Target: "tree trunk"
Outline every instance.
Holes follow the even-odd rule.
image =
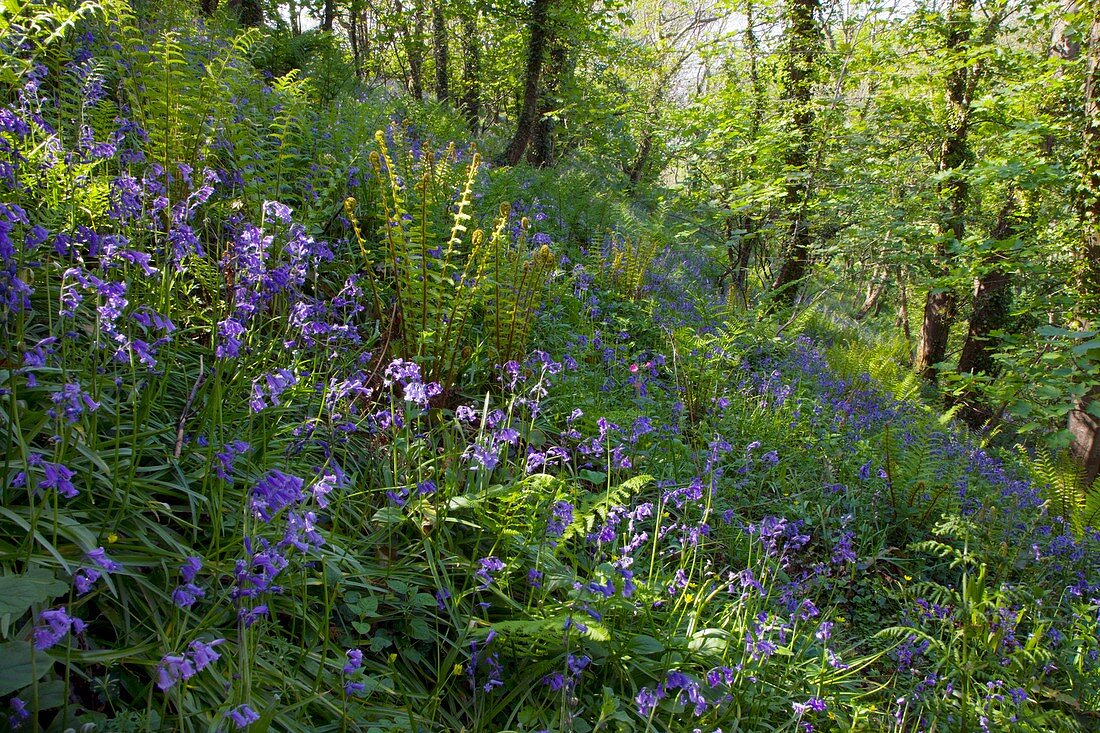
[[[257,27],[263,24],[263,8],[259,0],[229,0],[227,6],[232,13],[237,17],[238,21],[242,26],[249,27]]]
[[[539,107],[539,88],[547,40],[550,33],[548,13],[552,0],[532,0],[530,12],[529,29],[530,35],[525,68],[523,96],[515,133],[504,155],[505,163],[513,166],[519,163],[525,153],[537,119]]]
[[[322,12],[322,17],[320,27],[322,31],[331,32],[333,29],[333,25],[335,17],[335,0],[324,0]]]
[[[1079,12],[1078,0],[1063,0],[1062,15],[1055,22],[1052,30],[1050,43],[1049,56],[1068,62],[1078,59],[1080,53],[1080,40],[1071,22],[1072,17]],[[1059,95],[1054,104],[1055,110],[1060,115],[1072,114],[1073,100],[1069,99],[1064,95]],[[1054,133],[1049,133],[1044,138],[1042,146],[1043,153],[1049,155],[1054,151],[1056,144]],[[1058,67],[1055,72],[1056,78],[1061,79],[1067,70],[1063,67]]]
[[[939,189],[942,204],[936,253],[940,278],[947,276],[954,254],[965,233],[965,217],[968,194],[968,184],[963,174],[970,162],[970,152],[967,139],[970,109],[971,85],[971,71],[963,59],[971,37],[971,18],[974,0],[953,0],[948,15],[948,31],[946,46],[953,59],[954,67],[948,76],[948,130],[942,145],[938,170],[942,177]],[[935,365],[944,360],[957,305],[956,295],[949,287],[933,286],[926,298],[915,368],[927,381],[936,381]]]
[[[1093,328],[1100,308],[1100,12],[1091,18],[1087,48],[1084,91],[1083,168],[1083,194],[1081,208],[1083,227],[1083,241],[1078,257],[1078,287],[1080,295],[1080,321],[1084,328]],[[1089,412],[1090,406],[1094,408],[1100,398],[1100,389],[1095,388],[1070,412],[1068,426],[1072,435],[1071,452],[1085,469],[1086,486],[1090,486],[1100,472],[1100,421]]]
[[[446,102],[449,98],[449,54],[446,23],[446,19],[442,0],[432,0],[433,40],[433,47],[435,59],[435,75],[436,97],[439,102]]]
[[[814,120],[812,92],[815,55],[821,40],[821,31],[814,16],[818,8],[818,0],[787,0],[787,53],[784,84],[795,138],[787,153],[785,161],[788,179],[784,200],[785,206],[792,216],[788,246],[779,272],[772,285],[779,301],[791,307],[796,301],[798,286],[808,270],[811,235],[806,217],[810,192],[807,180]]]
[[[744,217],[741,228],[745,231],[739,236],[736,248],[727,246],[727,257],[732,273],[731,287],[737,290],[746,309],[748,305],[747,282],[750,264],[754,246],[757,236],[755,223],[752,217]],[[728,234],[727,239],[732,238]]]
[[[993,358],[996,342],[992,332],[1002,330],[1008,323],[1011,301],[1011,279],[1003,267],[1006,257],[1001,247],[997,247],[985,256],[983,266],[984,271],[975,281],[968,331],[959,360],[958,369],[959,373],[982,374],[995,374],[996,368]],[[1013,236],[1015,197],[1011,195],[999,214],[991,236],[994,240],[1003,241]]]
[[[637,184],[641,179],[651,152],[653,143],[653,133],[647,129],[643,134],[637,154],[626,171],[629,180],[632,185]]]
[[[896,271],[896,279],[898,283],[899,299],[899,309],[897,321],[902,328],[907,350],[907,358],[910,358],[912,354],[912,336],[910,324],[910,319],[908,307],[908,288],[907,273],[899,266]]]
[[[348,35],[352,53],[353,63],[357,78],[363,79],[363,70],[362,53],[359,41],[359,10],[356,4],[349,9],[348,26]]]
[[[462,15],[463,87],[462,108],[467,121],[471,129],[476,132],[478,128],[481,111],[480,100],[480,77],[481,71],[480,44],[476,9],[471,9]]]
[[[288,0],[288,15],[292,34],[296,36],[300,36],[302,32],[301,23],[301,14],[298,6],[296,0]]]
[[[871,314],[878,315],[881,309],[882,301],[889,283],[886,265],[879,264],[874,267],[871,279],[868,285],[864,302],[855,316],[855,321],[860,321]]]
[[[403,24],[402,41],[405,51],[409,67],[408,89],[411,95],[419,101],[423,99],[424,94],[423,90],[424,34],[424,16],[423,9],[419,0],[414,0],[412,7],[407,13],[414,17],[411,28],[406,20]],[[395,5],[395,11],[398,16],[403,16],[405,12],[402,5],[401,0],[396,0]]]
[[[554,157],[554,131],[556,123],[551,114],[557,109],[562,76],[565,72],[567,64],[566,48],[555,36],[549,39],[548,63],[542,74],[543,82],[537,120],[533,129],[528,158],[529,162],[538,167],[547,167],[552,164]]]
[[[766,88],[759,72],[759,60],[760,52],[759,41],[755,32],[755,23],[754,6],[751,0],[746,5],[746,26],[744,41],[749,64],[749,79],[753,97],[752,102],[752,112],[747,140],[754,146],[748,161],[748,175],[752,175],[757,161],[755,146],[765,112]],[[730,264],[734,267],[733,284],[740,293],[744,307],[748,308],[747,282],[754,248],[759,245],[760,234],[756,218],[751,215],[744,215],[741,221],[741,228],[745,232],[740,235],[737,248],[736,261]]]

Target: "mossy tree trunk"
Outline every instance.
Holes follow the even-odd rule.
[[[549,18],[549,11],[553,0],[533,0],[530,6],[529,17],[529,40],[525,65],[523,93],[514,135],[504,154],[504,162],[509,165],[516,165],[521,161],[526,151],[538,118],[540,85],[547,45],[551,32]]]
[[[815,16],[819,8],[818,0],[788,0],[786,11],[786,53],[784,75],[784,90],[794,140],[790,144],[784,160],[787,171],[787,181],[784,199],[784,205],[791,219],[787,245],[778,274],[772,285],[778,301],[790,305],[794,305],[799,284],[805,276],[808,268],[811,237],[807,214],[810,193],[808,180],[814,124],[813,91],[815,58],[821,42],[821,31]]]
[[[965,234],[965,220],[969,189],[965,173],[971,158],[968,140],[972,88],[971,69],[965,56],[972,36],[973,0],[953,0],[947,18],[946,47],[952,64],[947,83],[948,119],[939,157],[938,172],[942,181],[938,187],[942,207],[935,250],[939,279],[947,278],[958,248]],[[945,360],[952,324],[957,310],[957,297],[951,285],[942,283],[932,285],[926,296],[922,324],[914,367],[926,380],[935,381],[936,375],[935,365]]]

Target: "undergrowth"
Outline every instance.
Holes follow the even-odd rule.
[[[455,123],[428,110],[394,121],[388,103],[327,92],[252,31],[216,44],[203,30],[146,37],[125,5],[82,5],[76,13],[30,3],[8,20],[0,126],[0,242],[3,333],[0,534],[0,688],[14,729],[375,731],[1086,730],[1096,727],[1098,536],[1087,521],[1063,521],[1017,455],[995,451],[917,403],[912,380],[883,349],[817,308],[784,323],[743,318],[716,298],[712,267],[694,251],[662,247],[661,209],[634,207],[581,171],[484,170],[473,148],[435,136]],[[254,64],[293,66],[266,81]]]

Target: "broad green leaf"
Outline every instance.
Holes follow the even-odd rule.
[[[631,638],[627,646],[630,651],[635,654],[648,655],[658,654],[664,651],[664,646],[655,638],[649,635],[639,634]]]
[[[18,616],[37,603],[44,603],[68,591],[68,585],[64,582],[56,579],[50,571],[39,568],[34,568],[25,573],[17,575],[0,575],[0,616],[10,614]]]
[[[0,667],[0,695],[5,695],[33,684],[36,679],[42,677],[52,666],[53,660],[47,655],[34,649],[30,642],[19,640],[15,640],[0,644],[0,660],[4,660]]]

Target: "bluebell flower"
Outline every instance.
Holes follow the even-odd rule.
[[[231,709],[224,714],[229,718],[239,730],[247,727],[251,724],[259,720],[260,716],[248,704],[243,704]]]
[[[301,502],[304,497],[303,487],[304,483],[303,479],[273,469],[267,472],[254,487],[250,506],[254,513],[265,522],[269,522],[282,508]]]
[[[98,547],[86,553],[86,557],[100,568],[108,572],[116,572],[123,569],[122,564],[115,561],[109,557],[103,547]]]
[[[79,493],[73,484],[71,480],[74,475],[73,471],[61,464],[41,460],[41,467],[45,476],[38,484],[38,488],[44,490],[53,489],[66,498],[75,498]]]
[[[480,567],[475,573],[475,577],[481,581],[480,590],[487,589],[494,579],[492,573],[498,572],[504,569],[505,565],[500,559],[495,556],[490,556],[479,560]]]
[[[30,717],[30,713],[25,702],[20,697],[13,697],[9,702],[11,713],[8,718],[10,727],[14,730],[20,729]]]

